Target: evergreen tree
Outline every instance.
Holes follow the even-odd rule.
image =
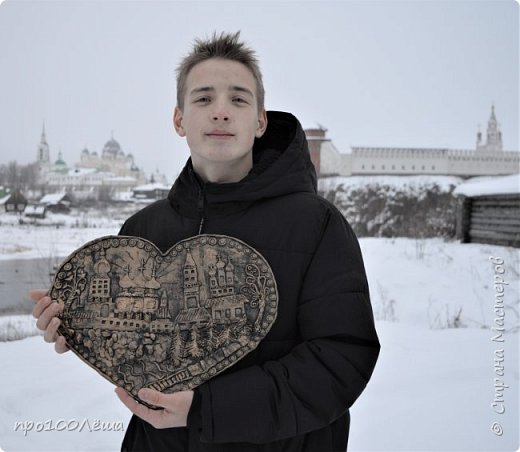
[[[218,339],[218,335],[215,329],[214,323],[210,323],[209,325],[208,342],[207,340],[208,347],[210,351],[216,350],[219,346]]]
[[[231,338],[230,337],[230,330],[229,326],[226,325],[220,333],[218,337],[218,342],[219,346],[224,345],[224,346],[229,344]]]
[[[196,324],[193,324],[190,333],[191,338],[186,347],[187,354],[193,358],[198,358],[204,355],[202,352],[199,345],[199,337],[198,330]]]
[[[176,325],[172,339],[170,349],[170,357],[175,367],[176,366],[180,365],[180,360],[182,356],[184,349],[180,330],[178,325]]]

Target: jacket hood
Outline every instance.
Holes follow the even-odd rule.
[[[255,140],[253,147],[253,166],[248,175],[238,182],[230,183],[219,183],[203,182],[193,169],[190,157],[169,193],[168,198],[173,207],[188,216],[197,216],[203,202],[205,214],[227,213],[233,210],[244,208],[250,203],[260,200],[300,192],[317,193],[317,179],[314,166],[311,161],[305,134],[297,118],[291,114],[283,112],[267,111],[268,125],[263,137]]]

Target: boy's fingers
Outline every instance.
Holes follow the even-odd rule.
[[[37,301],[39,300],[46,295],[47,295],[48,291],[47,289],[34,289],[29,292],[29,296],[33,301]]]
[[[58,336],[55,343],[55,348],[56,352],[61,354],[69,351],[70,350],[67,344],[66,343],[65,338],[62,336]]]
[[[114,390],[121,401],[132,413],[145,420],[150,422],[150,415],[153,414],[153,411],[141,404],[136,401],[123,389],[118,387]]]
[[[168,408],[168,398],[162,393],[158,391],[146,388],[144,388],[139,391],[138,396],[144,401],[150,404],[163,408]]]
[[[60,324],[61,323],[59,318],[55,317],[53,317],[50,322],[48,327],[46,329],[44,335],[44,339],[45,341],[50,343],[55,342],[58,336],[57,331],[58,328]]]
[[[36,323],[37,328],[43,331],[45,331],[49,325],[52,319],[58,315],[60,311],[60,306],[57,302],[47,307],[41,314],[38,319]]]
[[[50,305],[52,301],[50,297],[43,297],[34,305],[32,313],[34,318],[38,319],[46,308]]]
[[[136,401],[122,388],[118,387],[115,391],[122,403],[134,414],[147,422],[156,428],[163,428],[168,427],[169,423],[165,416],[166,412],[165,410],[152,410]]]
[[[44,289],[34,289],[29,292],[29,297],[36,302],[33,309],[32,314],[37,320],[36,325],[38,329],[44,331],[43,337],[46,342],[55,343],[55,351],[60,354],[64,353],[70,350],[63,336],[58,335],[57,330],[62,321],[57,316],[61,310],[61,306],[57,303],[53,303],[51,298],[48,295],[48,290]]]

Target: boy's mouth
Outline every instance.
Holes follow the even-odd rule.
[[[207,136],[215,138],[229,138],[234,136],[235,135],[227,131],[221,130],[215,130],[206,134]]]

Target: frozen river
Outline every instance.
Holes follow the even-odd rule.
[[[62,260],[61,258],[35,258],[33,259],[22,259],[0,260],[0,315],[30,313],[33,305],[28,296],[28,290],[35,288],[46,288],[50,286],[50,277],[54,265]]]
[[[119,221],[107,219],[100,223],[99,227],[81,228],[69,226],[53,227],[39,227],[28,225],[8,224],[9,217],[3,216],[1,220],[0,229],[0,315],[31,313],[33,303],[28,299],[28,291],[33,288],[48,288],[50,284],[50,275],[55,265],[61,263],[65,257],[87,242],[98,237],[116,234],[120,227]],[[65,218],[70,222],[74,222],[74,218]]]

